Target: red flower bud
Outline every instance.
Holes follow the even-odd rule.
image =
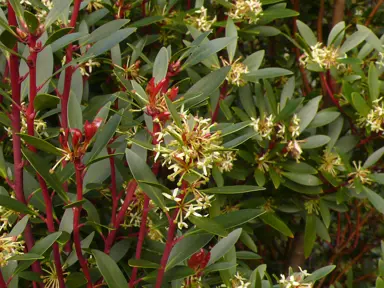
[[[207,253],[202,249],[200,249],[200,251],[192,255],[190,259],[188,261],[188,266],[196,271],[200,271],[204,269],[207,265],[210,259],[210,252],[207,252]]]
[[[168,98],[172,101],[174,101],[176,98],[178,94],[179,88],[180,87],[174,87],[170,89],[167,94],[168,94]]]
[[[151,100],[152,99],[154,100],[157,95],[167,81],[166,78],[162,80],[156,85],[155,84],[155,78],[151,78],[150,82],[149,80],[147,87],[146,88],[147,95],[148,93]]]
[[[89,142],[93,137],[94,136],[101,125],[103,121],[103,119],[101,118],[97,118],[91,123],[90,123],[87,121],[85,122],[84,127],[84,132],[86,141]]]
[[[173,77],[177,75],[180,71],[180,65],[181,65],[180,61],[175,61],[177,62],[173,62],[169,64],[168,69],[167,76],[169,77]]]
[[[82,140],[82,132],[78,129],[71,129],[72,135],[72,145],[74,149],[79,145]]]

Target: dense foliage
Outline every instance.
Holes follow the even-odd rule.
[[[384,287],[383,213],[384,153],[384,68],[383,1],[360,1],[206,0],[2,0],[0,12],[0,102],[0,178],[0,288],[33,287],[62,288],[91,287],[257,287]]]

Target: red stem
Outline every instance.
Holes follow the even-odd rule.
[[[179,208],[176,208],[174,212],[172,217],[169,222],[169,227],[167,235],[166,245],[163,254],[160,265],[161,265],[159,270],[158,271],[155,288],[161,288],[167,262],[170,254],[173,247],[176,228],[176,225],[175,220],[179,212]]]
[[[140,259],[141,257],[141,253],[143,245],[146,232],[147,216],[148,218],[149,206],[150,198],[145,194],[144,193],[144,198],[143,211],[142,215],[138,241],[136,249],[136,256],[135,254],[136,259]],[[156,133],[160,132],[161,127],[160,127],[159,123],[155,122],[153,122],[152,140],[152,144],[156,145],[158,143],[156,137],[155,138]],[[130,287],[134,287],[136,280],[138,269],[138,267],[134,267],[132,271],[131,278],[129,285]],[[160,162],[155,162],[152,168],[152,172],[156,175],[158,175],[160,166]]]
[[[37,83],[36,79],[37,75],[37,60],[38,52],[35,48],[36,44],[36,39],[34,35],[30,35],[30,41],[29,45],[30,51],[30,55],[28,59],[29,71],[30,88],[29,103],[26,114],[27,120],[27,125],[28,135],[34,136],[34,122],[36,114],[34,108],[34,100],[37,94]],[[56,232],[54,224],[52,200],[47,187],[46,183],[42,177],[38,174],[37,176],[42,192],[46,208],[46,221],[49,233],[53,233]],[[57,273],[60,288],[65,288],[65,284],[60,257],[60,252],[58,244],[54,242],[53,247],[53,251],[54,261]],[[36,149],[30,145],[30,151],[36,152]]]
[[[115,229],[110,231],[107,238],[105,242],[105,246],[104,251],[107,254],[109,254],[111,248],[114,241],[115,240],[118,229],[124,218],[126,212],[133,197],[133,194],[136,189],[137,185],[136,181],[132,181],[128,184],[126,196],[124,202],[116,218],[116,222],[114,223],[114,227]]]
[[[72,209],[74,210],[73,235],[76,253],[81,267],[85,276],[87,280],[87,288],[91,288],[93,287],[87,263],[82,253],[80,234],[80,217],[82,206],[81,205]],[[77,189],[77,201],[81,201],[83,198],[83,175],[84,167],[80,160],[75,160],[76,179]]]
[[[118,200],[117,197],[116,177],[116,171],[114,158],[113,156],[109,157],[109,158],[111,173],[111,186],[112,206],[111,223],[114,224],[116,220],[116,213]],[[107,148],[108,153],[109,155],[113,154],[113,152],[111,148]]]
[[[7,285],[4,279],[1,270],[0,272],[0,288],[7,288]]]
[[[23,165],[21,147],[21,140],[18,135],[21,129],[21,119],[20,112],[21,100],[20,85],[19,81],[20,77],[19,72],[19,58],[11,53],[9,63],[11,79],[12,97],[14,103],[12,106],[12,115],[11,119],[12,123],[12,131],[14,163],[14,178],[16,199],[21,203],[26,204],[25,196],[23,190]],[[28,224],[24,231],[24,237],[28,252],[34,245],[34,239],[32,233],[30,224]],[[8,23],[12,26],[17,26],[17,22],[15,12],[8,1]],[[42,274],[40,263],[36,261],[32,265],[32,269],[34,273]],[[17,52],[18,50],[17,45],[12,49]],[[33,282],[34,287],[37,285]]]
[[[65,69],[64,86],[64,90],[61,96],[61,125],[64,129],[68,128],[68,121],[67,117],[68,103],[70,92],[72,77],[74,70],[74,66],[69,66]],[[79,12],[80,6],[82,0],[75,0],[74,2],[72,14],[70,22],[68,27],[74,28],[76,24]],[[73,46],[71,42],[66,49],[66,64],[72,61]],[[73,29],[68,33],[72,33],[74,29]]]

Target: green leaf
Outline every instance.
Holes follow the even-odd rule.
[[[265,68],[254,71],[250,71],[249,73],[245,74],[243,78],[248,81],[252,82],[256,82],[260,79],[266,79],[280,77],[289,75],[293,74],[292,72],[286,69],[280,68]]]
[[[288,18],[298,16],[299,14],[297,11],[289,9],[284,9],[277,8],[273,9],[268,9],[264,11],[262,15],[262,19],[264,23],[268,23],[276,19]]]
[[[7,236],[16,237],[23,233],[23,232],[25,228],[28,223],[28,221],[30,217],[29,215],[25,215],[22,219],[18,221],[16,225],[13,227],[11,231]]]
[[[296,163],[298,162],[292,161],[287,161],[283,163],[281,163],[281,167],[285,170],[296,173],[305,174],[317,174],[317,169],[314,168],[310,165],[304,162]]]
[[[320,210],[320,214],[321,214],[323,220],[326,227],[329,228],[331,221],[331,215],[329,209],[324,200],[320,200],[319,206]]]
[[[368,199],[371,203],[376,209],[379,212],[383,214],[384,214],[384,199],[379,195],[370,189],[364,186],[363,187],[363,188],[368,198]]]
[[[229,213],[217,216],[213,218],[212,219],[219,223],[221,225],[226,229],[228,229],[236,227],[246,223],[266,213],[263,209],[241,209],[243,210],[233,211]]]
[[[324,126],[331,123],[335,120],[340,116],[340,112],[336,111],[332,111],[322,110],[318,112],[315,117],[309,125],[308,128],[315,128]]]
[[[317,43],[317,39],[310,27],[301,21],[300,20],[296,20],[297,27],[301,35],[306,42],[309,46],[315,46]]]
[[[247,251],[240,251],[236,252],[236,257],[237,259],[246,260],[257,260],[262,259],[261,256],[253,252]]]
[[[303,98],[296,98],[298,99],[293,99],[288,101],[286,105],[283,109],[278,115],[275,120],[275,122],[283,121],[289,118],[296,110],[301,104],[303,100]]]
[[[249,70],[250,71],[254,71],[258,70],[261,65],[264,58],[265,52],[264,50],[260,50],[260,51],[255,52],[247,57],[243,62],[244,66],[245,64]]]
[[[48,153],[51,154],[59,156],[63,156],[63,153],[56,148],[55,146],[44,140],[37,137],[24,134],[18,134],[20,137],[22,139],[27,143],[40,150]]]
[[[318,280],[323,278],[333,271],[336,267],[336,265],[328,265],[330,266],[323,267],[313,272],[309,276],[305,278],[305,282],[308,283],[313,283]]]
[[[208,274],[214,272],[231,269],[232,268],[236,267],[238,265],[228,262],[220,262],[207,266],[204,270],[204,274]]]
[[[366,160],[363,165],[364,168],[368,168],[375,164],[384,154],[384,147],[382,147],[371,154]]]
[[[107,37],[103,39],[96,42],[86,53],[84,57],[85,59],[90,58],[92,58],[104,53],[110,50],[119,43],[136,31],[136,28],[126,28],[115,32]]]
[[[217,235],[223,237],[227,236],[228,234],[224,227],[219,224],[218,222],[213,219],[211,219],[203,217],[197,217],[192,215],[187,218],[191,221],[189,222],[193,223],[197,227],[211,234]]]
[[[317,186],[322,184],[321,180],[318,178],[312,175],[308,174],[303,174],[288,172],[282,172],[281,174],[292,181],[296,182],[296,183],[308,186]]]
[[[168,97],[169,96],[165,96],[165,100],[169,111],[170,112],[172,117],[176,124],[179,128],[182,128],[182,125],[180,115],[177,111],[176,107],[173,103]]]
[[[20,272],[18,276],[21,278],[22,278],[29,281],[39,282],[43,282],[43,281],[40,276],[40,274],[34,272],[28,271],[23,271],[25,272]]]
[[[232,42],[236,40],[236,37],[224,37],[222,38],[218,38],[205,43],[204,43],[195,49],[182,66],[181,69],[183,70],[190,66],[196,65],[197,64],[218,52],[226,47]]]
[[[94,30],[92,33],[87,36],[84,40],[80,42],[80,45],[84,46],[90,43],[94,43],[96,42],[104,39],[118,31],[120,28],[127,24],[130,20],[128,19],[119,19],[111,21],[110,21]]]
[[[78,260],[77,256],[76,251],[73,250],[69,255],[64,264],[67,267],[69,267],[76,263]],[[95,232],[92,232],[92,233],[82,240],[80,244],[81,244],[81,248],[89,248],[93,240]],[[84,252],[82,249],[82,254],[84,254]]]
[[[116,113],[116,114],[112,116],[109,120],[103,127],[101,131],[96,134],[96,139],[91,151],[90,152],[86,157],[83,162],[87,164],[91,161],[97,157],[100,153],[108,144],[117,130],[122,118],[121,113]]]
[[[300,120],[300,124],[299,122],[300,130],[299,128],[300,133],[304,131],[312,121],[314,118],[318,110],[320,99],[321,101],[322,96],[318,96],[310,100],[297,114],[297,115]]]
[[[160,268],[160,265],[157,263],[152,262],[147,260],[141,259],[132,259],[134,258],[130,259],[129,258],[128,265],[132,267],[146,268],[150,268],[155,269]]]
[[[306,142],[302,143],[300,143],[301,148],[304,149],[312,149],[320,147],[325,145],[332,139],[328,136],[324,135],[315,135],[302,140]]]
[[[316,218],[316,234],[322,239],[327,242],[331,242],[331,239],[326,227],[325,226],[323,222],[317,217]]]
[[[340,55],[342,55],[347,52],[351,50],[357,46],[365,40],[369,35],[369,31],[357,31],[348,37],[341,47],[339,51]]]
[[[83,205],[86,201],[86,199],[82,199],[82,200],[71,202],[70,204],[66,205],[63,206],[63,209],[68,209],[76,207],[79,207]]]
[[[32,261],[38,260],[46,258],[45,257],[41,255],[30,253],[25,253],[27,254],[22,254],[13,256],[9,258],[9,261],[15,260],[16,261],[29,261],[34,260]]]
[[[53,7],[49,12],[45,19],[45,23],[44,24],[45,30],[49,30],[48,29],[55,21],[59,19],[59,18],[65,10],[69,9],[69,7],[72,1],[70,0],[59,0],[61,1],[56,1],[54,6]]]
[[[65,283],[68,288],[77,288],[84,287],[87,283],[87,279],[86,279],[84,274],[80,272],[72,272],[66,277],[66,281]]]
[[[0,195],[0,206],[2,206],[10,210],[24,214],[37,215],[37,213],[28,207],[24,204],[9,196],[5,195]]]
[[[181,240],[173,247],[168,260],[166,267],[166,271],[168,271],[172,268],[181,263],[185,260],[189,258],[207,244],[214,236],[210,234],[199,234],[197,235],[191,235],[185,237]]]
[[[264,187],[245,185],[239,185],[237,186],[233,186],[215,187],[202,190],[200,191],[207,194],[240,194],[257,191],[265,190],[265,188]]]
[[[59,38],[52,43],[51,44],[52,51],[55,52],[65,47],[70,43],[72,43],[88,35],[80,32],[77,33],[73,33],[65,35]],[[52,37],[55,35],[51,35]],[[49,40],[48,38],[47,42]],[[67,28],[62,28],[65,29]]]
[[[165,78],[168,70],[168,63],[169,61],[167,48],[163,47],[162,47],[156,57],[154,62],[153,69],[153,76],[155,79],[155,84],[159,83],[159,82]]]
[[[316,238],[316,218],[313,214],[308,214],[306,218],[305,232],[304,237],[304,251],[305,259],[309,257],[312,251]]]
[[[60,98],[56,96],[48,94],[38,94],[35,98],[34,102],[34,106],[36,111],[39,111],[50,108],[55,108],[60,102]]]
[[[3,144],[0,144],[0,172],[1,178],[2,176],[5,180],[6,179],[8,178],[7,171],[7,165],[4,158],[3,148]]]
[[[73,28],[69,27],[65,27],[55,31],[55,32],[51,34],[45,43],[44,46],[47,46],[53,43],[57,40],[63,37],[72,31]]]
[[[138,182],[138,184],[143,191],[154,201],[156,205],[164,210],[165,206],[164,198],[160,189],[150,185],[139,182],[142,181],[146,181],[154,183],[158,183],[156,177],[146,163],[146,161],[138,156],[136,153],[131,150],[127,149],[126,152],[126,158],[130,169],[134,177]]]
[[[131,24],[130,27],[138,27],[136,28],[147,26],[151,24],[153,24],[161,21],[166,17],[159,15],[154,15],[156,16],[152,16],[144,17],[144,18],[137,21]]]
[[[57,241],[62,234],[62,232],[56,232],[50,234],[44,238],[39,240],[35,244],[29,252],[29,253],[33,254],[42,255]],[[25,261],[21,264],[18,267],[14,273],[16,275],[20,272],[30,267],[35,261],[31,260],[29,261]]]
[[[371,102],[372,102],[378,99],[380,92],[380,84],[379,77],[380,75],[374,63],[372,62],[371,62],[369,67],[368,78],[368,84],[369,94]]]
[[[263,222],[268,225],[275,229],[284,235],[288,237],[293,238],[294,237],[292,232],[285,222],[280,219],[276,214],[272,212],[269,212],[264,214],[260,217]]]
[[[196,102],[196,98],[199,99],[204,99],[211,95],[218,87],[222,84],[231,68],[230,66],[225,66],[208,74],[197,82],[190,88],[187,91],[183,96],[188,105],[191,105]]]
[[[354,92],[351,94],[352,98],[352,103],[354,107],[361,116],[367,116],[370,111],[370,107],[368,106],[366,101],[359,93],[355,92]]]
[[[35,170],[56,192],[66,203],[69,199],[67,194],[63,189],[62,184],[55,173],[53,174],[50,173],[50,168],[48,163],[35,153],[26,149],[22,150],[24,156]]]
[[[296,182],[285,180],[286,181],[282,182],[282,185],[290,189],[299,193],[311,195],[316,195],[322,193],[323,191],[321,188],[321,186],[309,186],[297,184]],[[305,174],[300,174],[303,175],[307,175]]]
[[[228,17],[226,25],[225,34],[226,37],[231,38],[229,37],[234,37],[235,39],[234,41],[230,43],[227,47],[227,50],[230,64],[233,61],[237,46],[237,39],[238,33],[237,35],[237,30],[236,26],[233,21],[230,17]]]
[[[83,126],[82,109],[79,101],[74,93],[70,93],[69,99],[68,102],[68,109],[67,113],[68,121],[68,126],[73,129],[76,128],[82,130]]]
[[[338,47],[341,43],[342,39],[344,38],[345,30],[345,23],[346,22],[342,21],[333,26],[333,27],[329,34],[327,42],[327,46],[329,46],[333,45],[334,47]]]
[[[28,11],[24,11],[24,18],[26,23],[28,27],[28,29],[30,33],[34,33],[38,27],[39,25],[39,21],[35,15]]]
[[[94,255],[96,262],[98,268],[109,288],[117,288],[128,287],[128,284],[124,276],[124,275],[118,266],[112,258],[108,255],[98,250],[92,250],[92,254]]]
[[[211,258],[209,259],[208,266],[214,263],[222,257],[235,245],[241,234],[242,230],[243,229],[239,228],[235,230],[228,234],[228,236],[220,240],[211,250]]]
[[[225,148],[229,148],[231,149],[236,147],[240,145],[248,140],[253,137],[257,137],[258,135],[259,134],[252,129],[253,130],[249,131],[246,133],[229,141],[224,143],[222,146]]]

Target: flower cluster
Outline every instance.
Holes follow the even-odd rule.
[[[319,168],[319,170],[326,172],[332,175],[332,176],[336,176],[338,172],[338,168],[339,170],[343,165],[341,159],[341,157],[337,154],[336,153],[325,150],[322,159],[322,163]]]
[[[87,4],[86,9],[89,13],[90,12],[94,11],[104,8],[103,1],[101,0],[91,0],[93,1],[89,1],[88,6]]]
[[[222,58],[221,59],[224,67],[225,66],[231,66],[231,68],[229,72],[226,77],[226,81],[227,80],[229,84],[237,86],[244,86],[247,82],[243,79],[242,78],[243,75],[249,72],[248,67],[244,64],[238,61],[242,58],[239,57],[239,58],[234,61],[235,62],[230,63],[226,60]]]
[[[371,171],[361,166],[362,164],[362,162],[360,160],[357,164],[354,160],[353,163],[353,164],[355,168],[355,171],[348,174],[349,181],[348,179],[348,181],[350,189],[355,187],[355,181],[359,181],[361,184],[365,184],[369,185],[373,183],[373,182],[369,177],[369,176],[371,173]]]
[[[358,121],[360,127],[368,127],[372,132],[379,133],[384,132],[383,126],[384,122],[384,107],[383,103],[382,98],[372,101],[372,108],[365,118],[364,116],[359,118]]]
[[[191,24],[201,31],[210,31],[211,27],[216,21],[216,15],[213,19],[209,20],[209,18],[207,14],[207,9],[203,5],[200,9],[195,11],[196,14],[200,14],[199,16],[195,16],[187,15],[187,22]]]
[[[222,140],[219,131],[212,133],[211,130],[214,125],[210,123],[211,119],[206,119],[195,117],[191,115],[180,114],[181,123],[173,122],[161,130],[156,136],[159,143],[154,150],[157,152],[156,159],[160,157],[163,159],[163,165],[167,165],[169,169],[174,171],[167,177],[173,182],[178,175],[180,179],[177,185],[181,185],[181,182],[187,174],[195,175],[201,180],[208,181],[211,169],[216,164],[224,170],[228,170],[232,167],[228,161],[234,160],[234,155],[228,155],[228,152],[221,146]],[[221,164],[225,160],[225,166]]]
[[[0,238],[0,267],[5,267],[7,264],[10,257],[20,254],[23,254],[24,246],[24,242],[22,241],[17,241],[17,238],[15,237],[8,236],[7,234],[3,234]]]
[[[305,209],[309,215],[310,214],[316,213],[314,214],[318,215],[319,213],[319,208],[320,210],[319,204],[319,200],[317,199],[313,199],[306,201],[304,204]]]
[[[318,64],[321,68],[325,69],[329,69],[332,67],[336,67],[338,70],[344,64],[338,62],[337,60],[340,56],[339,50],[333,47],[328,47],[323,45],[323,44],[319,42],[314,45],[310,47],[310,54],[306,50],[300,58],[301,65],[306,66],[310,64]]]
[[[9,222],[9,218],[13,215],[17,215],[17,213],[11,210],[10,210],[3,206],[0,206],[0,232],[7,229],[7,227],[11,227],[12,226]]]
[[[374,63],[376,64],[380,67],[378,68],[384,68],[384,52],[379,52],[378,54],[378,58],[376,62]]]
[[[74,128],[62,130],[59,136],[59,141],[62,149],[58,149],[63,153],[63,156],[54,166],[50,171],[50,173],[53,173],[56,167],[63,161],[74,161],[82,158],[85,154],[93,138],[97,131],[100,127],[103,121],[104,120],[100,118],[96,118],[93,122],[89,123],[87,120],[84,124],[84,135],[80,129]],[[70,148],[69,139],[70,135],[72,139]]]
[[[283,288],[309,288],[313,287],[313,283],[305,283],[305,277],[312,275],[307,272],[307,270],[302,270],[299,266],[300,272],[293,273],[287,277],[286,276],[282,274],[280,275],[281,279],[279,281],[280,287]]]
[[[59,288],[60,286],[59,278],[57,273],[56,266],[51,262],[47,262],[44,264],[48,267],[46,268],[42,268],[42,269],[46,274],[47,275],[42,275],[41,278],[46,288]],[[65,277],[69,276],[70,272],[63,272],[63,276]],[[64,267],[62,267],[63,269],[64,271]]]
[[[263,11],[261,2],[258,0],[236,0],[233,6],[230,10],[228,14],[228,16],[235,20],[239,19],[243,19],[248,21],[250,25],[258,22]]]
[[[183,191],[177,188],[173,190],[172,194],[164,193],[162,194],[168,199],[174,201],[175,205],[171,207],[167,207],[168,210],[172,208],[177,208],[178,210],[177,214],[174,220],[174,223],[177,223],[179,229],[185,228],[189,227],[185,220],[192,215],[196,217],[204,217],[199,212],[210,207],[211,205],[211,201],[214,195],[206,195],[197,189],[192,185],[191,188],[187,189]]]
[[[89,77],[90,75],[93,71],[93,67],[99,67],[102,65],[98,62],[94,61],[91,59],[88,60],[88,61],[83,64],[79,67],[81,75]]]
[[[135,227],[139,228],[141,225],[142,215],[144,207],[144,194],[142,190],[138,186],[134,194],[135,198],[131,202],[125,214],[124,221],[120,226],[124,228]],[[147,234],[150,239],[158,241],[163,241],[163,236],[161,232],[155,225],[151,218],[152,217],[148,217],[147,222],[148,234]],[[154,206],[151,200],[150,202],[150,206]],[[160,211],[159,218],[161,219],[162,215]],[[150,210],[156,212],[157,208]],[[121,199],[122,204],[123,203],[123,199]]]
[[[245,288],[250,287],[251,283],[245,278],[240,275],[238,271],[231,280],[230,286],[223,284],[220,286],[218,287],[235,288]]]
[[[274,122],[274,118],[275,118],[272,114],[267,117],[251,118],[252,122],[251,125],[255,131],[256,132],[263,138],[265,138],[269,140],[271,139],[272,132],[274,131],[274,126],[275,126]]]

